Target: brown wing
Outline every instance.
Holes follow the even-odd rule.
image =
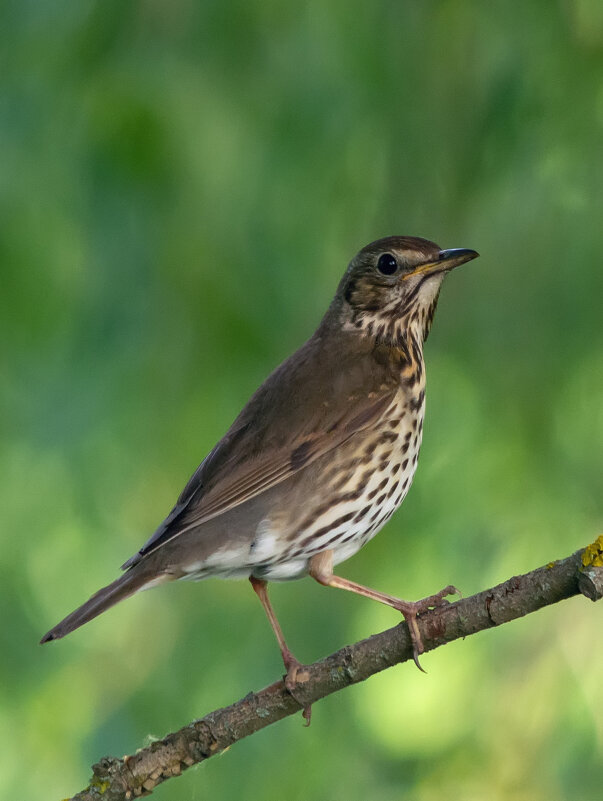
[[[171,513],[138,553],[123,565],[129,568],[143,557],[190,528],[196,527],[268,490],[338,446],[357,433],[376,424],[393,401],[397,385],[392,381],[384,381],[383,369],[378,363],[366,358],[340,359],[315,337],[273,373],[251,399],[227,433],[192,476]]]

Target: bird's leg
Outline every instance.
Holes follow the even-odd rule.
[[[417,615],[423,612],[446,603],[445,596],[459,592],[451,584],[436,594],[415,602],[406,601],[377,591],[347,579],[333,575],[333,552],[329,549],[313,556],[310,560],[309,574],[322,585],[347,590],[390,606],[402,613],[408,626],[413,648],[413,658],[417,667],[424,672],[419,661],[419,655],[424,652],[424,648],[417,622]]]
[[[295,657],[287,646],[282,630],[269,600],[267,589],[267,582],[251,576],[250,582],[263,607],[277,640],[287,674],[285,680],[285,684],[288,690],[294,689],[297,682],[297,674],[303,666]]]
[[[276,637],[286,671],[285,684],[288,691],[294,696],[294,692],[297,682],[299,672],[304,667],[295,657],[287,646],[282,630],[269,600],[267,589],[267,582],[251,576],[250,582],[262,605],[267,617]],[[306,726],[310,726],[311,716],[311,705],[304,708],[302,714],[306,722]]]

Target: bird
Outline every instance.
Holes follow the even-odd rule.
[[[189,480],[170,513],[141,548],[122,565],[123,575],[100,590],[43,636],[41,643],[62,638],[127,597],[155,586],[179,579],[248,578],[262,605],[276,637],[286,671],[285,684],[293,693],[302,665],[289,649],[268,595],[267,582],[298,579],[308,575],[326,587],[343,589],[385,604],[400,612],[408,625],[416,665],[424,648],[416,619],[418,614],[443,603],[456,590],[452,585],[420,601],[404,601],[334,574],[334,568],[355,554],[379,532],[406,497],[416,471],[423,430],[425,399],[425,370],[423,346],[430,331],[443,280],[450,271],[480,255],[474,250],[463,248],[443,250],[430,240],[409,236],[389,236],[366,245],[349,263],[334,297],[315,333],[269,375]]]

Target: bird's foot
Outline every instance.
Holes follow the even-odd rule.
[[[437,593],[433,595],[420,600],[414,603],[420,606],[418,613],[419,614],[431,609],[447,605],[449,602],[446,598],[446,596],[455,595],[462,597],[461,593],[454,585],[449,585]]]
[[[285,665],[287,672],[284,679],[286,689],[290,692],[293,692],[300,683],[304,683],[308,677],[307,668],[294,657],[289,654],[289,658],[285,661]]]
[[[413,660],[420,671],[426,672],[422,667],[419,660],[419,655],[425,651],[417,621],[417,616],[429,610],[446,605],[450,602],[446,598],[446,596],[455,594],[461,596],[460,591],[452,585],[449,585],[439,592],[435,594],[414,602],[401,601],[395,606],[402,614],[408,626],[413,648]]]
[[[295,692],[299,684],[302,684],[308,680],[309,674],[306,666],[301,663],[295,658],[291,652],[287,650],[283,655],[283,659],[287,672],[284,678],[284,683],[287,690],[294,699],[303,706],[302,716],[306,722],[305,727],[310,726],[312,709],[311,705],[305,706],[296,698]]]

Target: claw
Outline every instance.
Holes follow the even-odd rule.
[[[303,666],[299,661],[292,656],[290,656],[286,661],[285,665],[287,672],[284,678],[285,687],[292,695],[298,683],[297,677]]]
[[[308,680],[309,674],[306,666],[299,662],[287,647],[282,653],[283,661],[287,672],[284,678],[286,689],[289,691],[295,690],[298,684],[302,684]]]
[[[295,700],[302,705],[296,697],[295,693],[298,683],[302,683],[306,678],[298,678],[299,674],[305,670],[305,666],[303,665],[288,651],[283,657],[287,671],[284,680],[286,689]],[[310,726],[312,710],[312,705],[303,707],[302,716],[306,722],[304,725],[306,727]]]
[[[419,661],[419,655],[424,653],[424,649],[417,621],[417,615],[432,609],[448,604],[445,596],[456,594],[462,597],[458,589],[451,584],[439,592],[431,596],[415,602],[410,602],[400,601],[396,607],[402,614],[408,626],[410,636],[413,647],[413,660],[418,669],[426,673]]]
[[[425,674],[427,674],[427,672],[422,666],[419,661],[417,649],[413,647],[413,659],[414,663],[419,670]]]
[[[405,603],[403,608],[400,609],[407,624],[413,648],[413,660],[416,666],[421,672],[426,673],[419,660],[419,655],[424,652],[424,648],[418,626],[416,617],[418,611],[413,603]]]

